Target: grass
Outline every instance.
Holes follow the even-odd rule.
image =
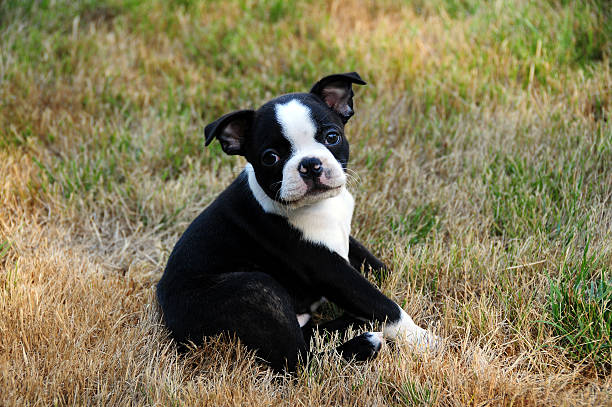
[[[612,278],[608,264],[600,264],[600,259],[594,254],[588,254],[588,244],[585,248],[582,260],[576,265],[564,264],[557,281],[552,282],[548,301],[550,309],[551,325],[562,340],[561,346],[575,361],[590,361],[604,372],[609,371],[612,360]]]
[[[390,221],[390,225],[392,232],[401,235],[410,235],[409,244],[416,244],[425,240],[430,233],[438,224],[438,220],[436,217],[438,210],[433,204],[424,204],[416,208],[409,213],[401,215],[398,220],[392,219]]]
[[[612,403],[610,367],[610,268],[612,264],[612,97],[610,4],[605,1],[477,1],[473,0],[304,2],[254,1],[12,0],[0,2],[0,384],[3,404],[268,405],[604,405]],[[384,348],[377,360],[364,365],[348,364],[333,355],[308,361],[295,378],[275,376],[235,342],[213,338],[187,355],[179,356],[159,323],[153,292],[173,245],[192,219],[230,182],[245,164],[240,158],[225,156],[217,144],[203,148],[203,126],[232,109],[255,107],[277,94],[305,90],[324,74],[357,70],[369,84],[356,90],[356,114],[346,128],[352,145],[350,166],[357,174],[351,188],[357,203],[352,232],[393,268],[391,274],[377,285],[424,326],[431,327],[455,346],[441,354],[418,358],[402,346]],[[317,349],[330,349],[341,337],[313,343]]]

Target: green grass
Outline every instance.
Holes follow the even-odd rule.
[[[425,204],[416,208],[409,213],[401,216],[397,220],[390,218],[390,227],[392,232],[404,236],[408,236],[408,243],[412,245],[425,241],[429,234],[439,226],[439,220],[437,217],[439,210],[434,204]]]
[[[522,238],[542,232],[551,240],[559,240],[566,244],[574,238],[574,233],[584,229],[586,218],[580,218],[579,208],[581,199],[589,199],[583,193],[583,176],[574,166],[572,162],[559,163],[556,167],[551,168],[547,162],[533,165],[520,158],[512,157],[502,157],[497,155],[484,175],[490,196],[494,219],[491,231],[495,235],[502,235],[508,238]]]
[[[432,406],[437,397],[436,391],[427,384],[423,385],[416,382],[409,382],[402,385],[402,386],[398,393],[402,405],[419,406]]]
[[[559,276],[551,282],[550,292],[548,297],[549,317],[549,322],[553,327],[556,334],[560,336],[562,349],[569,354],[571,358],[579,362],[594,362],[605,374],[612,366],[612,274],[609,266],[602,261],[601,256],[594,253],[590,253],[586,245],[580,262],[569,261],[563,264]]]

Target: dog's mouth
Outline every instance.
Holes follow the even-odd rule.
[[[317,202],[324,199],[333,197],[339,194],[344,185],[330,186],[316,182],[311,185],[308,185],[307,191],[301,196],[297,198],[289,200],[282,200],[282,203],[290,207],[295,208]]]
[[[307,191],[306,191],[305,195],[312,194],[317,194],[332,190],[341,188],[341,185],[333,186],[321,183],[319,180],[305,179],[303,181],[307,187]]]
[[[343,187],[341,186],[337,186],[333,187],[325,185],[319,184],[321,185],[316,185],[308,190],[308,192],[303,196],[316,196],[324,194],[327,194],[334,191],[338,191]]]

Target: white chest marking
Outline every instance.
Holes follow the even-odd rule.
[[[343,187],[340,193],[336,196],[322,200],[313,204],[304,206],[294,209],[289,209],[268,197],[256,180],[253,167],[248,163],[245,169],[247,173],[249,186],[256,199],[265,211],[285,217],[291,225],[301,232],[304,239],[313,243],[322,245],[332,251],[337,253],[348,261],[349,238],[354,204],[353,196]]]
[[[297,229],[302,232],[304,239],[316,244],[321,244],[348,260],[349,240],[351,221],[354,204],[354,200],[351,194],[344,187],[341,193],[334,197],[328,198],[313,204],[298,208],[290,212],[287,218],[289,222]]]

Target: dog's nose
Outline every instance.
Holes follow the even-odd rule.
[[[311,157],[305,158],[299,163],[298,170],[300,174],[303,178],[315,178],[319,177],[323,170],[323,166],[321,162],[318,158]]]

